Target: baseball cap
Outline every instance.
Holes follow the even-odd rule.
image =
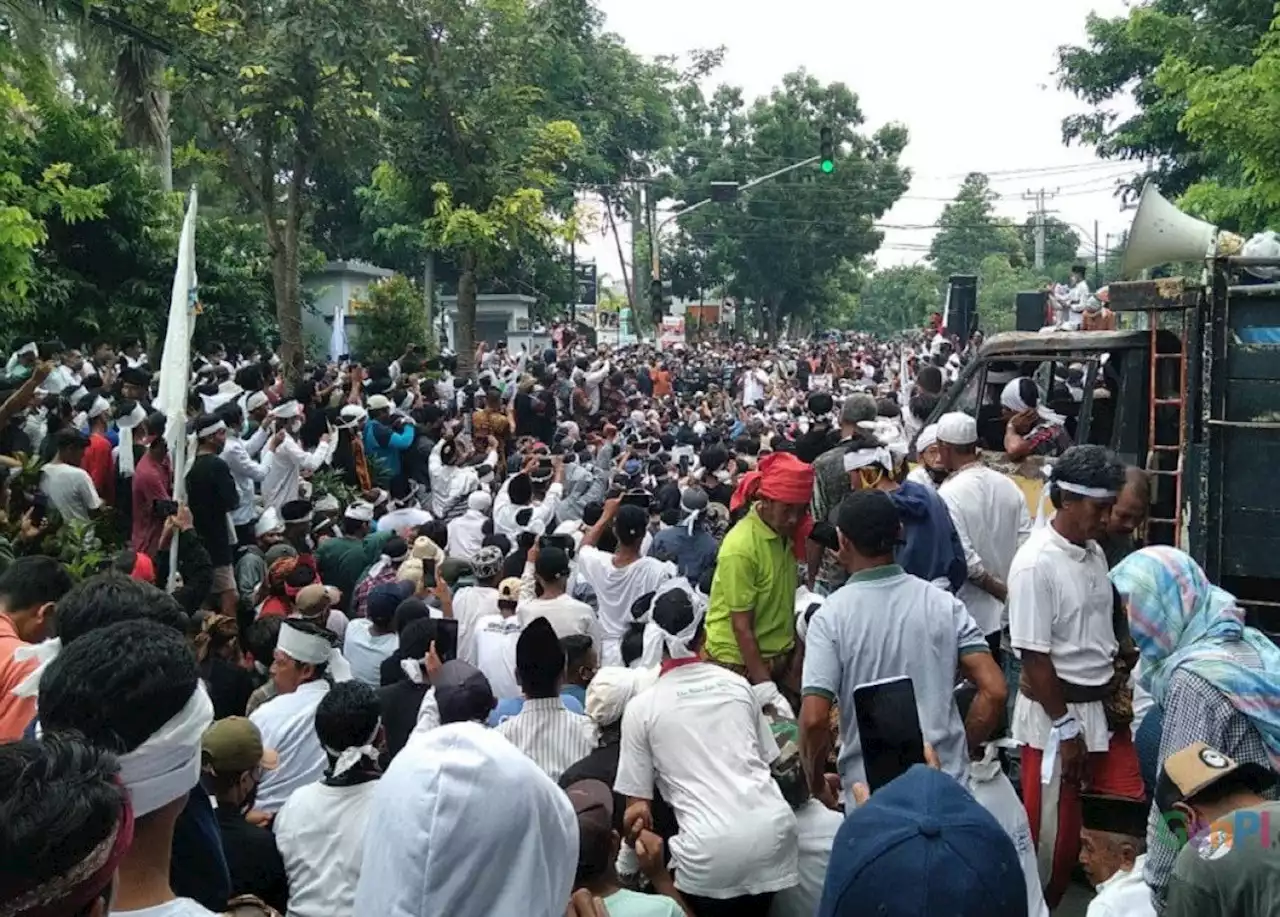
[[[403,580],[383,583],[369,591],[366,601],[366,616],[383,628],[390,625],[400,604],[413,596],[415,589],[412,583]]]
[[[578,781],[568,786],[565,791],[569,797],[578,820],[579,832],[578,877],[585,878],[599,875],[607,869],[612,845],[614,802],[612,790],[600,780],[588,779]]]
[[[519,577],[507,577],[501,581],[498,587],[499,597],[499,601],[517,602],[519,598],[521,586],[521,581]]]
[[[1161,768],[1155,794],[1157,806],[1161,812],[1170,812],[1177,803],[1194,802],[1195,797],[1228,778],[1251,785],[1258,792],[1276,784],[1277,776],[1265,766],[1250,762],[1240,763],[1202,742],[1197,742],[1165,758]]]
[[[555,580],[568,575],[570,571],[570,562],[567,554],[563,549],[553,546],[548,546],[540,549],[535,564],[535,574],[545,581]]]
[[[391,406],[391,401],[385,396],[380,394],[376,394],[369,398],[368,405],[368,409],[373,412],[389,409]]]
[[[300,614],[311,616],[319,613],[325,605],[333,605],[333,598],[327,587],[320,583],[312,583],[301,588],[294,599],[295,608]]]
[[[954,778],[921,764],[874,793],[868,802],[850,814],[837,832],[829,863],[818,917],[850,917],[871,913],[887,917],[927,917],[944,913],[951,917],[1026,917],[1028,910],[1025,879],[1014,843],[1003,827]]]
[[[456,722],[481,721],[486,720],[496,703],[489,681],[481,671],[463,660],[451,660],[443,665],[432,682],[433,689],[442,725]]]
[[[231,716],[214,722],[205,731],[202,738],[203,765],[215,774],[232,775],[245,773],[260,765],[267,770],[274,770],[278,765],[277,751],[264,748],[261,734],[257,726],[245,717]]]

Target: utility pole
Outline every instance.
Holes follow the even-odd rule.
[[[644,225],[644,189],[638,182],[633,189],[630,211],[631,219],[632,280],[633,291],[629,330],[635,332],[638,339],[638,314],[647,300],[646,291],[648,286],[642,286],[639,261],[636,257],[639,241]]]
[[[571,327],[576,327],[576,314],[577,304],[579,297],[579,288],[576,270],[576,229],[574,235],[571,239],[570,246],[570,286],[572,291],[570,302],[570,317]]]
[[[1046,226],[1046,217],[1048,213],[1045,206],[1047,200],[1057,196],[1058,190],[1051,192],[1044,188],[1037,191],[1028,191],[1023,194],[1023,199],[1035,202],[1034,220],[1035,244],[1034,267],[1038,270],[1043,270],[1045,266]]]
[[[1094,288],[1096,290],[1102,287],[1100,267],[1101,262],[1099,240],[1100,232],[1099,221],[1095,219],[1094,224],[1093,245],[1095,252],[1095,265]]]

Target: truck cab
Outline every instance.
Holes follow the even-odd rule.
[[[929,422],[952,410],[976,417],[984,461],[1015,478],[1035,514],[1043,484],[1043,458],[1011,463],[1003,452],[1003,424],[999,399],[1003,383],[1017,374],[1035,378],[1042,402],[1064,417],[1073,442],[1105,445],[1127,463],[1146,469],[1153,489],[1145,543],[1176,545],[1194,556],[1212,582],[1231,592],[1247,610],[1250,623],[1280,640],[1280,449],[1280,282],[1260,282],[1244,273],[1251,267],[1280,268],[1280,260],[1225,257],[1214,260],[1202,281],[1171,278],[1110,284],[1110,309],[1146,325],[1146,331],[1013,333],[992,336],[940,401]],[[1076,392],[1063,384],[1064,367],[1075,368]]]

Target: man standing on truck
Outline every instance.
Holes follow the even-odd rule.
[[[1087,273],[1083,265],[1074,265],[1070,271],[1069,290],[1066,296],[1056,299],[1059,324],[1067,326],[1071,330],[1079,330],[1081,326],[1086,304],[1092,295],[1085,277]]]
[[[1007,581],[1011,645],[1022,661],[1023,670],[1012,721],[1013,738],[1022,746],[1022,791],[1045,885],[1045,898],[1051,909],[1060,903],[1079,855],[1081,822],[1080,791],[1085,787],[1098,794],[1143,798],[1144,791],[1129,730],[1116,728],[1114,740],[1109,737],[1108,706],[1117,692],[1115,660],[1119,649],[1113,621],[1113,594],[1101,545],[1116,497],[1124,482],[1124,466],[1103,446],[1085,445],[1069,448],[1054,465],[1047,485],[1055,514],[1048,524],[1034,530],[1014,558]]]

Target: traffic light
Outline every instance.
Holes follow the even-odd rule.
[[[833,133],[829,127],[821,127],[820,132],[820,167],[823,172],[829,174],[833,172],[835,167],[834,154]]]
[[[667,310],[672,301],[670,281],[664,281],[655,277],[651,282],[650,289],[650,297],[651,313],[655,325],[660,324],[663,316],[667,315]]]

